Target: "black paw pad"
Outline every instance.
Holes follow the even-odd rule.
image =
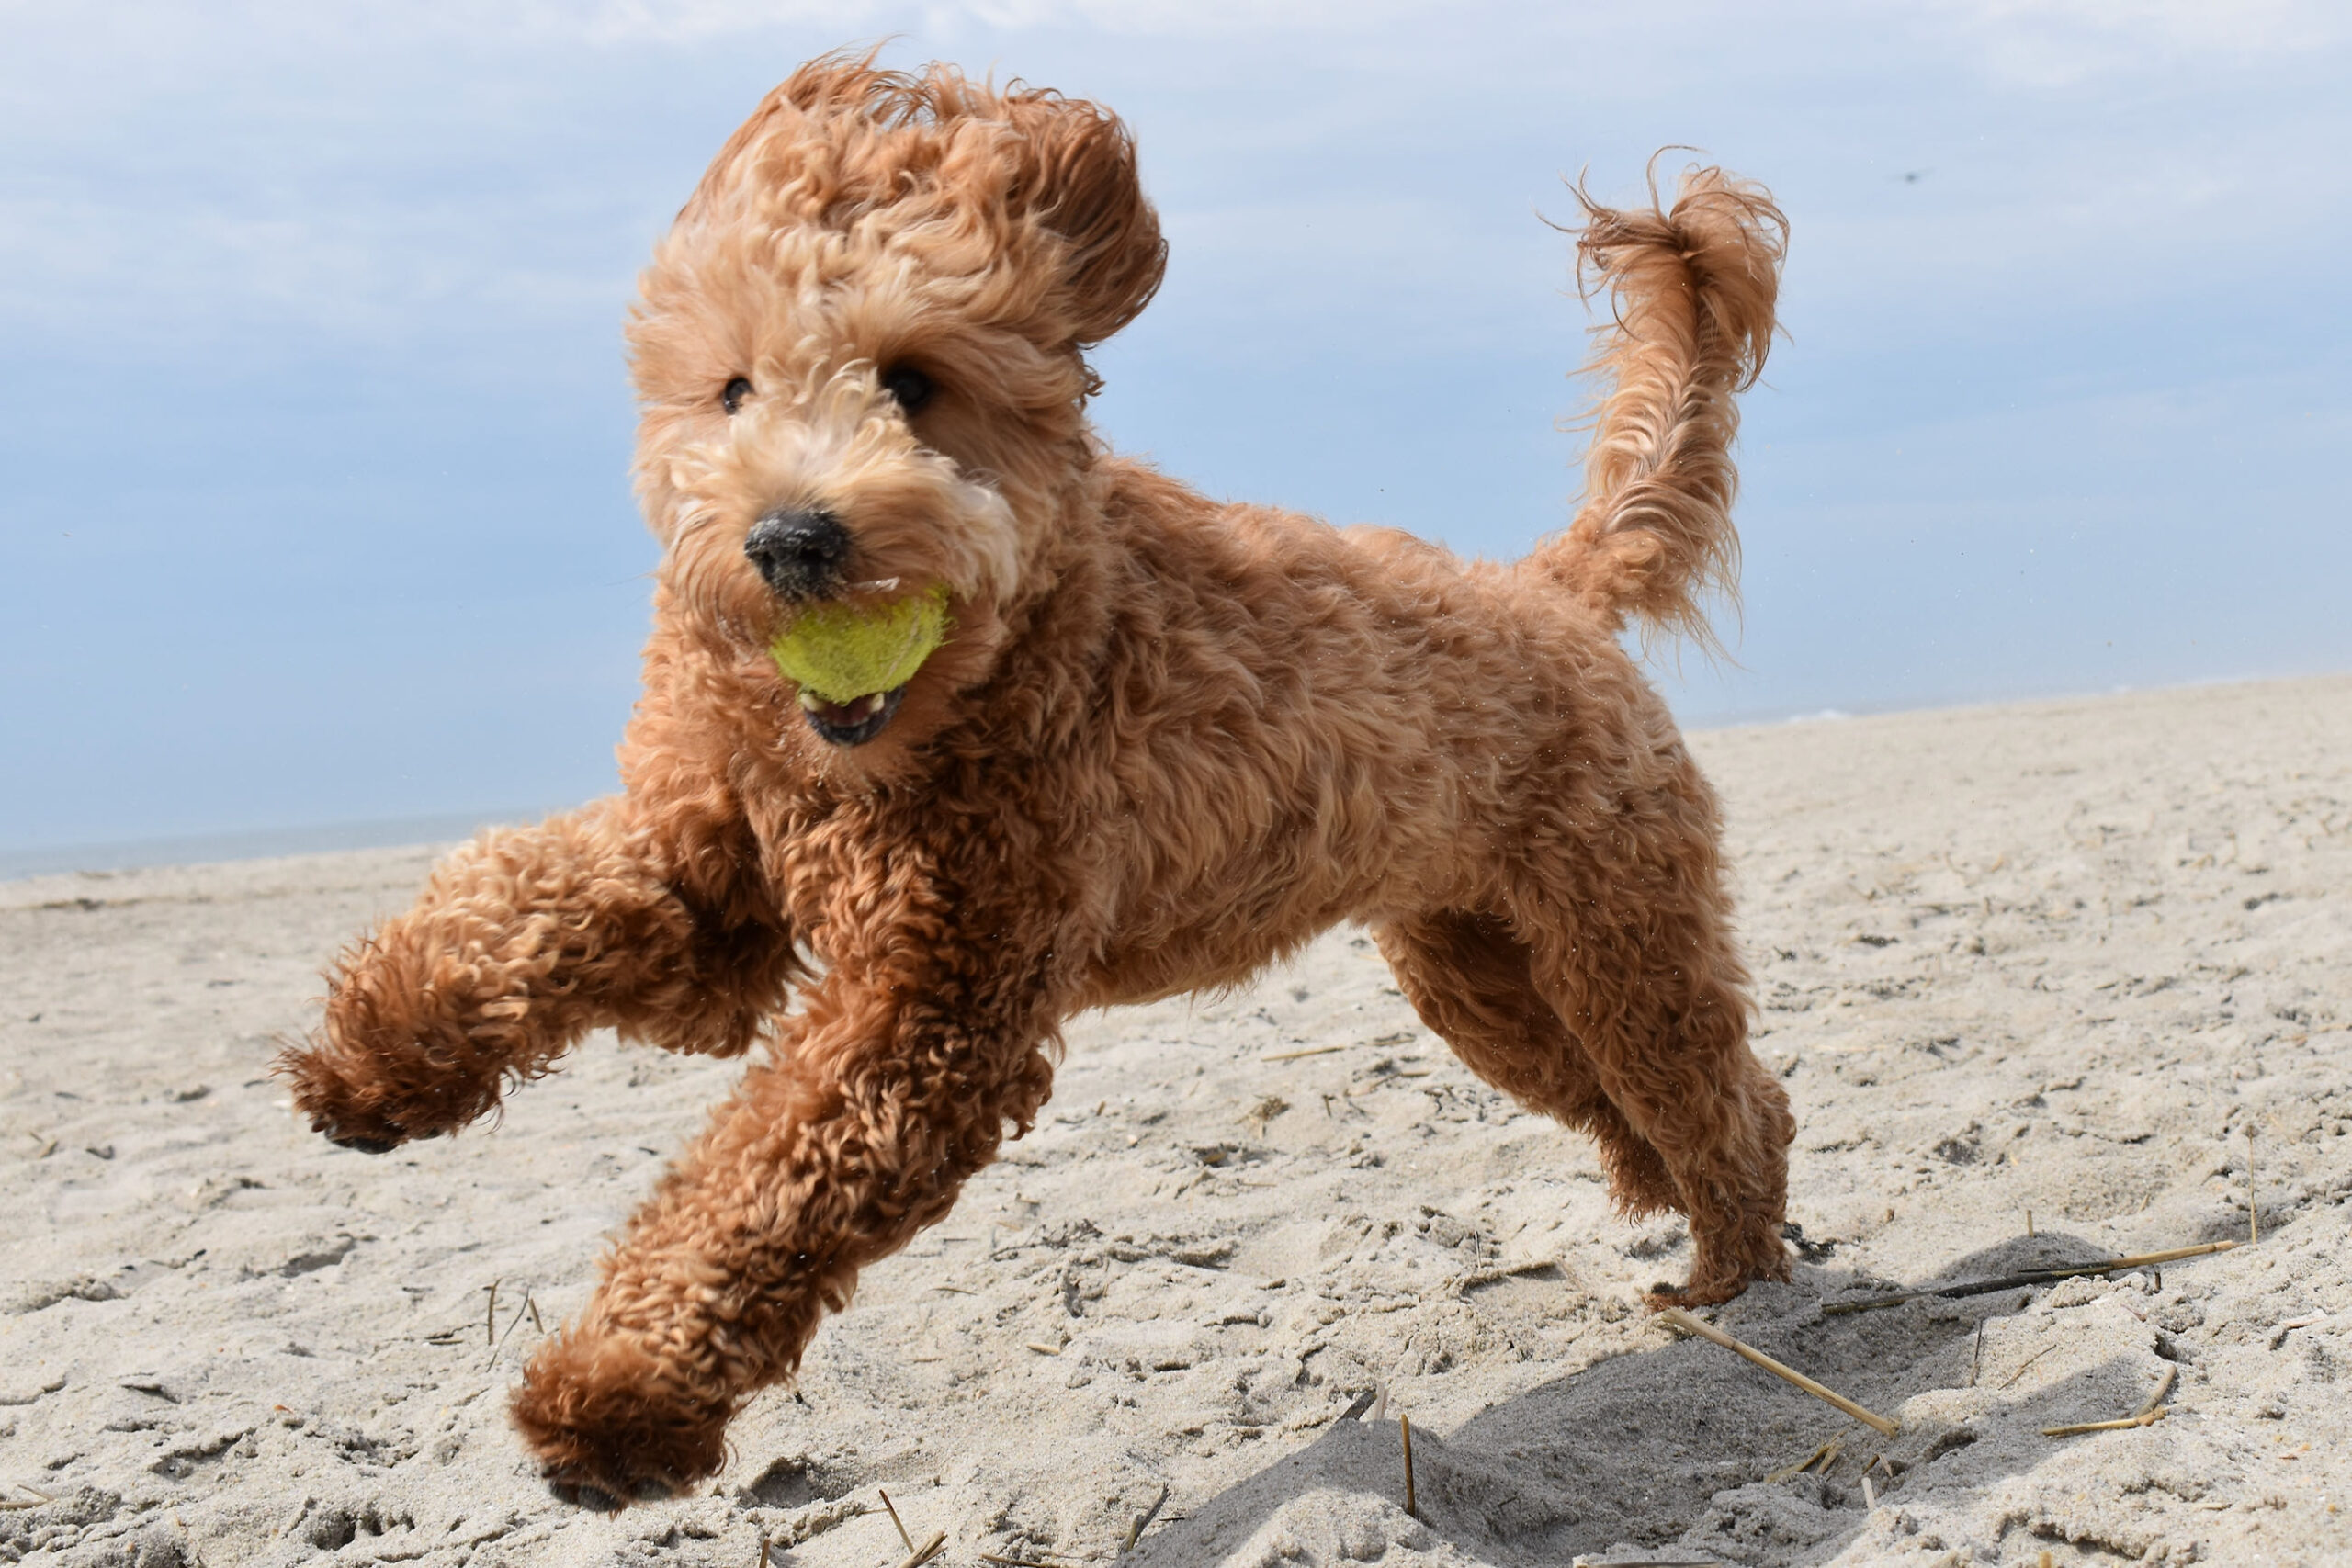
[[[601,1512],[616,1513],[625,1506],[622,1500],[602,1488],[591,1483],[549,1477],[547,1482],[548,1491],[560,1502]]]
[[[626,1498],[594,1482],[557,1474],[545,1477],[549,1493],[559,1501],[573,1506],[605,1513],[617,1513],[626,1507],[629,1501],[649,1502],[668,1499],[676,1495],[676,1488],[655,1478],[641,1478],[633,1484],[631,1497]]]
[[[339,1146],[369,1155],[379,1155],[388,1153],[399,1146],[399,1140],[373,1137],[357,1134],[341,1134],[328,1131],[325,1135],[334,1143]]]

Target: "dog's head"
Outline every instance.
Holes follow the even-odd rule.
[[[672,608],[717,648],[758,655],[814,604],[838,615],[944,591],[948,641],[911,679],[912,689],[967,683],[986,671],[1009,616],[1050,584],[1058,537],[1095,457],[1082,406],[1095,385],[1082,353],[1132,320],[1159,285],[1166,252],[1122,122],[1091,104],[1015,85],[998,90],[936,65],[915,76],[835,56],[809,63],[775,90],[722,149],[653,258],[628,333],[642,412],[636,475],[641,500],[667,551],[662,572]],[[818,695],[802,685],[809,728],[832,745],[856,745],[882,733],[909,689]]]

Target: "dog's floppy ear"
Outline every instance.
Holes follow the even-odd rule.
[[[1164,275],[1167,249],[1154,209],[1142,192],[1132,136],[1120,118],[1092,103],[1047,91],[1014,89],[1002,101],[1001,111],[1018,136],[1023,164],[1012,203],[1067,243],[1064,279],[1075,341],[1082,346],[1102,342],[1136,317],[1157,291]]]

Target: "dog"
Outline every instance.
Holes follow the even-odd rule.
[[[727,1425],[753,1392],[790,1378],[823,1313],[845,1309],[859,1272],[948,1213],[964,1182],[1031,1126],[1051,1090],[1063,1021],[1088,1010],[1237,984],[1343,920],[1367,925],[1418,1014],[1486,1081],[1595,1138],[1623,1211],[1685,1213],[1695,1256],[1676,1301],[1713,1303],[1790,1271],[1781,1233],[1791,1112],[1747,1044],[1748,980],[1730,931],[1716,800],[1620,637],[1636,627],[1705,634],[1702,599],[1735,585],[1735,405],[1769,350],[1787,224],[1765,191],[1709,168],[1686,173],[1671,205],[1617,212],[1582,201],[1579,276],[1609,299],[1584,499],[1567,528],[1514,564],[1467,561],[1407,535],[1208,499],[1096,438],[1088,352],[1137,316],[1160,285],[1167,252],[1124,123],[1089,101],[835,55],[804,65],[728,140],[654,254],[628,330],[642,412],[634,480],[663,553],[619,795],[528,828],[490,830],[440,863],[415,906],[345,950],[330,972],[322,1025],[280,1061],[309,1123],[340,1145],[373,1153],[474,1122],[597,1027],[679,1052],[760,1055],[616,1243],[591,1303],[530,1360],[512,1416],[558,1495],[606,1506],[678,1491],[723,1467]],[[899,686],[846,699],[796,688],[771,644],[808,608],[921,590],[945,596],[944,638]]]

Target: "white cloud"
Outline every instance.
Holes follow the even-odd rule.
[[[2342,60],[2340,7],[2297,0],[1828,0],[1766,10],[1697,0],[1672,12],[1396,0],[234,0],[199,20],[183,5],[130,0],[100,15],[0,0],[16,51],[0,67],[0,311],[18,330],[158,331],[269,321],[376,338],[424,310],[609,311],[637,255],[728,116],[683,140],[678,108],[707,78],[732,108],[792,62],[813,49],[904,29],[894,62],[938,53],[1104,96],[1146,131],[1147,174],[1183,244],[1182,265],[1260,312],[1342,311],[1453,287],[1470,317],[1512,320],[1505,296],[1555,262],[1528,208],[1562,206],[1551,175],[1589,163],[1603,195],[1631,195],[1641,156],[1663,141],[1695,141],[1788,194],[1802,193],[1795,284],[1828,283],[1838,330],[1862,331],[1913,293],[1984,309],[2031,274],[2042,306],[2094,309],[2230,262],[2232,205],[2273,212],[2272,230],[2313,243],[2340,226],[2345,178],[2316,149],[2346,119],[2312,93],[2254,94],[2208,122],[2184,115],[2213,77],[2271,61],[2282,81]],[[1925,167],[1928,184],[1890,191],[1886,169]],[[648,130],[678,143],[658,158],[640,155]],[[1163,32],[1148,51],[1119,39]]]

